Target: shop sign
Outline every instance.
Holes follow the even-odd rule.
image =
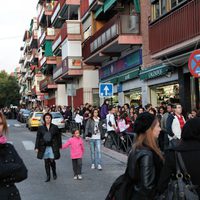
[[[123,90],[121,82],[119,85],[118,83],[117,89],[118,93],[122,92]]]
[[[161,76],[168,72],[169,68],[169,66],[161,65],[159,66],[158,66],[148,69],[141,71],[140,75],[140,79],[143,80],[150,79]]]
[[[161,69],[157,69],[159,70],[154,70],[156,71],[149,72],[148,77],[150,79],[155,77],[160,76],[163,74],[163,70]]]
[[[198,50],[196,50],[190,55],[188,65],[190,73],[195,77],[198,78],[200,77],[200,49]]]
[[[142,55],[141,50],[134,52],[123,58],[111,64],[101,68],[99,71],[100,79],[103,79],[108,77],[112,75],[114,75],[120,73],[129,69],[129,70],[134,68],[142,64]]]

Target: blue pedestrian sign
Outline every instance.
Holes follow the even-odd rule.
[[[99,86],[99,97],[101,98],[108,97],[112,97],[113,95],[113,84],[111,83],[100,83]]]

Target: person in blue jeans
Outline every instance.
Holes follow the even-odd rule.
[[[101,140],[102,128],[102,124],[99,117],[99,113],[98,109],[94,109],[91,116],[88,120],[86,124],[85,132],[86,138],[86,140],[88,140],[90,144],[91,158],[92,163],[91,165],[91,169],[95,169],[97,167],[98,170],[102,170],[101,150]]]

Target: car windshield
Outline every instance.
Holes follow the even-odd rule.
[[[43,114],[44,113],[35,113],[35,117],[41,117]]]
[[[53,119],[58,118],[62,118],[64,117],[60,114],[62,113],[51,113],[53,118]]]

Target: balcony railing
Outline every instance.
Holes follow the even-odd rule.
[[[149,32],[150,50],[152,54],[156,53],[165,49],[173,46],[177,44],[191,39],[195,37],[196,36],[200,35],[200,24],[198,20],[199,18],[200,20],[200,1],[198,0],[194,0],[189,2],[185,5],[174,11],[165,17],[154,23],[149,25]]]
[[[99,30],[86,41],[83,48],[83,57],[85,58],[89,57],[89,56],[105,46],[106,45],[112,41],[120,35],[126,35],[133,34],[137,35],[140,33],[139,20],[139,16],[121,15],[115,15],[114,17]]]
[[[50,40],[53,40],[55,36],[55,29],[53,28],[47,28],[47,29],[43,31],[39,40],[40,42],[40,46],[42,44],[45,39],[46,38]]]
[[[40,81],[40,91],[43,91],[47,89],[51,89],[56,88],[56,86],[55,82],[54,82],[52,77],[46,77],[44,80]]]
[[[57,35],[53,43],[52,50],[54,51],[59,45],[60,44],[62,43],[67,36],[72,35],[81,35],[81,22],[76,20],[66,20],[66,21],[63,25],[63,26],[60,31]],[[80,38],[81,40],[81,37]]]

